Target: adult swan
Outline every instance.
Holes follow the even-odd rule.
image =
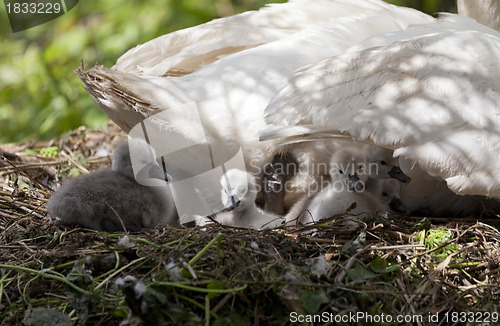
[[[313,139],[339,133],[351,135],[355,140],[394,149],[394,155],[404,159],[434,177],[444,179],[449,189],[461,195],[481,195],[500,199],[500,33],[466,17],[448,14],[441,17],[436,23],[413,26],[403,31],[378,35],[341,55],[316,63],[297,72],[281,85],[281,89],[266,109],[266,121],[271,124],[284,126],[262,132],[262,139],[284,137],[291,141],[300,135],[300,139]],[[463,8],[463,5],[472,5],[473,1],[458,1],[461,8],[498,28],[500,6],[498,1],[475,1],[477,7]],[[491,8],[482,12],[493,16],[489,18],[480,15],[483,8]]]
[[[225,139],[237,141],[241,146],[247,170],[260,178],[263,165],[273,159],[275,149],[272,143],[259,142],[258,131],[267,127],[264,117],[264,110],[275,93],[277,84],[301,67],[345,52],[350,47],[375,34],[401,30],[410,25],[435,22],[434,18],[412,9],[394,6],[379,0],[296,0],[283,4],[274,4],[260,10],[215,20],[211,22],[165,35],[132,49],[123,55],[112,69],[97,66],[87,71],[80,69],[76,70],[86,88],[101,109],[126,132],[146,118],[190,102],[196,103],[203,129],[195,128],[192,118],[187,111],[179,110],[163,123],[172,131],[191,141],[198,143],[213,139]],[[325,155],[324,150],[298,155],[299,164],[307,165],[311,162],[322,161],[328,162],[328,158],[315,158],[316,154]]]

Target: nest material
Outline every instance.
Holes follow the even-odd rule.
[[[267,230],[236,229],[219,225],[178,229],[163,227],[132,234],[98,232],[76,227],[66,227],[47,216],[46,203],[61,175],[74,174],[75,169],[83,173],[110,163],[109,157],[95,158],[96,150],[106,144],[113,147],[126,138],[114,125],[106,130],[87,130],[83,128],[47,143],[1,146],[4,158],[0,165],[0,325],[30,324],[35,319],[53,313],[62,321],[58,325],[67,325],[67,316],[77,325],[161,325],[165,324],[186,325],[281,325],[310,320],[316,324],[335,323],[361,325],[383,321],[389,325],[463,324],[464,318],[468,321],[500,321],[500,264],[498,219],[429,219],[377,216],[362,223],[352,232],[345,228],[340,215],[310,227],[290,227]],[[44,157],[37,151],[26,155],[27,148],[52,146],[60,148],[55,158]],[[447,236],[433,242],[427,230],[437,230]],[[44,321],[38,320],[33,323],[43,325]],[[52,314],[47,320],[55,320]]]

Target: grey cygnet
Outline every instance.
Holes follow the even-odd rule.
[[[96,171],[69,181],[65,184],[53,195],[48,204],[48,211],[52,216],[60,218],[64,224],[78,224],[91,229],[113,232],[126,230],[131,231],[138,231],[145,228],[155,228],[159,223],[179,226],[177,211],[169,186],[164,180],[164,172],[156,163],[156,157],[153,149],[143,140],[132,139],[119,145],[115,150],[112,167]],[[146,170],[146,176],[136,180],[132,166],[139,158],[144,168],[138,174]],[[154,181],[157,186],[147,186],[148,181]],[[141,185],[137,180],[141,181]]]

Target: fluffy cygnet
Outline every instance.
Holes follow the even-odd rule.
[[[370,178],[366,184],[365,190],[375,196],[380,202],[384,208],[382,212],[390,214],[396,213],[405,214],[409,213],[408,209],[400,197],[401,186],[401,182],[394,179],[376,179]]]
[[[382,147],[370,145],[364,145],[363,150],[367,172],[366,172],[371,178],[384,179],[394,178],[404,183],[408,183],[412,180],[403,172],[399,166],[398,159],[393,156],[393,151]]]
[[[48,204],[48,209],[50,214],[61,219],[64,224],[78,224],[88,228],[112,232],[126,229],[130,231],[136,231],[146,228],[155,228],[159,223],[174,225],[178,225],[178,216],[169,187],[165,182],[160,186],[148,186],[140,184],[135,180],[132,165],[133,157],[142,157],[145,161],[149,156],[151,164],[143,164],[150,179],[156,178],[159,183],[163,178],[163,170],[153,163],[155,159],[154,150],[143,140],[131,140],[116,147],[111,169],[107,168],[85,175],[69,181],[60,188],[51,198]],[[147,181],[144,175],[141,179]]]
[[[281,225],[284,220],[284,217],[266,212],[256,206],[255,201],[258,192],[258,188],[255,179],[250,173],[236,169],[229,170],[221,177],[220,182],[222,187],[221,194],[221,200],[225,208],[225,210],[215,215],[215,220],[222,224],[237,227],[271,228]]]
[[[311,198],[305,198],[297,203],[297,209],[293,208],[286,216],[287,223],[292,222],[299,222],[303,224],[309,224],[318,222],[322,219],[329,218],[335,215],[341,214],[347,211],[353,203],[356,203],[356,207],[350,210],[348,215],[352,217],[359,218],[367,217],[377,212],[384,210],[384,206],[379,202],[375,196],[368,192],[340,191],[335,187],[330,185]],[[296,214],[299,209],[300,206],[300,213]]]
[[[373,191],[366,191],[365,184],[369,178],[366,170],[364,152],[351,147],[344,147],[335,152],[330,162],[330,167],[331,183],[319,192],[311,196],[302,198],[290,211],[285,218],[287,223],[292,223],[299,222],[303,224],[315,223],[320,220],[344,213],[355,201],[356,207],[350,211],[349,215],[355,217],[365,217],[377,212],[384,210],[384,206],[376,195],[379,188],[374,187]]]
[[[337,188],[339,192],[346,190],[350,192],[352,191],[359,192],[363,191],[369,176],[369,171],[365,162],[364,153],[352,147],[346,147],[336,150],[332,156],[330,162],[330,168],[329,172],[332,179],[332,186]]]

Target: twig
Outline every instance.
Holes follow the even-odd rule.
[[[89,171],[82,165],[78,162],[76,161],[63,151],[60,151],[61,155],[63,156],[67,159],[74,165],[79,168],[79,169],[85,173],[89,173]]]
[[[4,157],[4,160],[8,162],[16,171],[26,177],[31,181],[36,184],[50,191],[51,193],[53,190],[51,188],[41,183],[34,179],[23,171],[21,170],[13,163],[8,159]]]

